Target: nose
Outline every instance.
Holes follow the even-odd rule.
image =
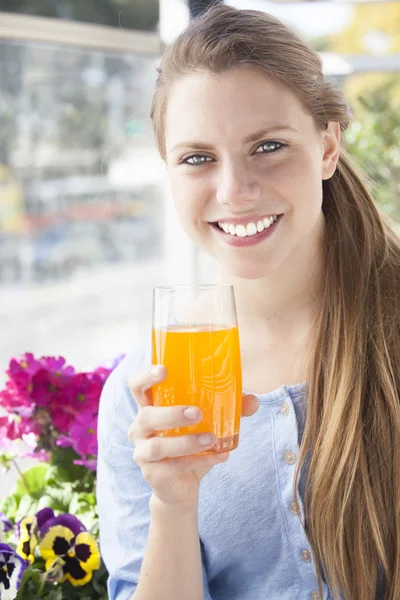
[[[254,174],[247,166],[231,163],[224,165],[218,175],[219,178],[217,184],[216,197],[219,204],[227,204],[233,207],[243,208],[253,204],[258,200],[261,194],[261,185],[256,181]]]

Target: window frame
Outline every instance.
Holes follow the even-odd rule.
[[[135,30],[123,30],[116,27],[50,18],[4,12],[0,12],[0,40],[25,41],[66,45],[93,50],[128,53],[137,53],[156,56],[161,54],[162,45],[158,32],[146,32]]]

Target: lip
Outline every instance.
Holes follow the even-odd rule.
[[[268,213],[270,214],[256,215],[249,215],[245,217],[230,217],[218,219],[213,220],[208,222],[211,224],[220,223],[226,223],[235,225],[246,225],[253,222],[257,225],[257,221],[277,215],[280,216],[280,213]]]
[[[210,224],[213,229],[217,235],[221,236],[222,241],[223,241],[229,245],[237,247],[246,247],[253,246],[263,241],[272,235],[279,225],[284,215],[281,214],[275,222],[266,229],[261,232],[251,236],[241,237],[234,235],[228,234],[219,228],[217,224]]]

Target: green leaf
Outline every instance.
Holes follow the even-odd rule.
[[[37,512],[44,508],[50,508],[56,511],[64,513],[64,512],[68,512],[68,505],[59,500],[58,498],[53,496],[51,490],[48,490],[48,493],[41,497],[42,498],[38,501],[37,508]]]
[[[47,595],[48,600],[63,600],[63,593],[61,588],[59,586],[58,588],[54,588],[49,592],[48,597]]]
[[[24,495],[21,499],[17,510],[15,516],[15,520],[16,522],[20,520],[26,516],[31,514],[35,514],[37,512],[36,507],[37,509],[38,500],[28,495]]]
[[[90,493],[82,492],[74,492],[71,497],[71,501],[69,507],[69,511],[74,514],[82,514],[90,512],[91,513],[96,514],[95,508],[96,504],[96,500],[94,495]]]
[[[72,461],[80,458],[72,448],[68,447],[66,448],[59,448],[52,453],[51,460],[51,465],[56,468],[56,475],[58,482],[78,482],[83,481],[88,470],[84,467],[79,465],[74,465]]]
[[[23,478],[19,478],[16,485],[15,492],[17,499],[22,499],[27,494],[39,500],[45,489],[45,476],[49,466],[45,463],[41,463],[23,472]]]
[[[33,565],[29,565],[25,570],[22,575],[20,587],[17,595],[15,600],[25,600],[29,597],[29,600],[35,600],[37,596],[32,594],[37,593],[40,586],[40,578],[41,572]]]
[[[53,486],[49,486],[46,490],[46,495],[48,499],[48,506],[53,509],[62,512],[69,512],[69,506],[73,495],[72,484],[66,483],[61,487]]]
[[[71,582],[66,581],[63,585],[63,600],[77,600],[78,596],[78,591],[77,593],[76,588],[69,583]]]
[[[11,493],[5,498],[0,502],[0,511],[7,515],[10,520],[15,521],[15,516],[18,506],[18,502],[14,493]]]
[[[58,475],[58,469],[57,467],[50,464],[46,473],[45,478],[45,482],[46,486],[60,486],[60,483]]]
[[[0,466],[7,472],[9,471],[13,462],[16,457],[17,456],[9,452],[4,451],[0,451]]]

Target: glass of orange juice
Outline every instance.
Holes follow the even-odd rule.
[[[238,446],[242,399],[242,383],[239,336],[233,285],[179,285],[153,288],[152,364],[163,364],[168,370],[166,379],[152,388],[154,406],[194,405],[202,409],[203,417],[201,423],[156,433],[161,436],[175,436],[195,433],[212,432],[216,437],[217,441],[214,447],[205,453],[226,452],[234,449]]]

